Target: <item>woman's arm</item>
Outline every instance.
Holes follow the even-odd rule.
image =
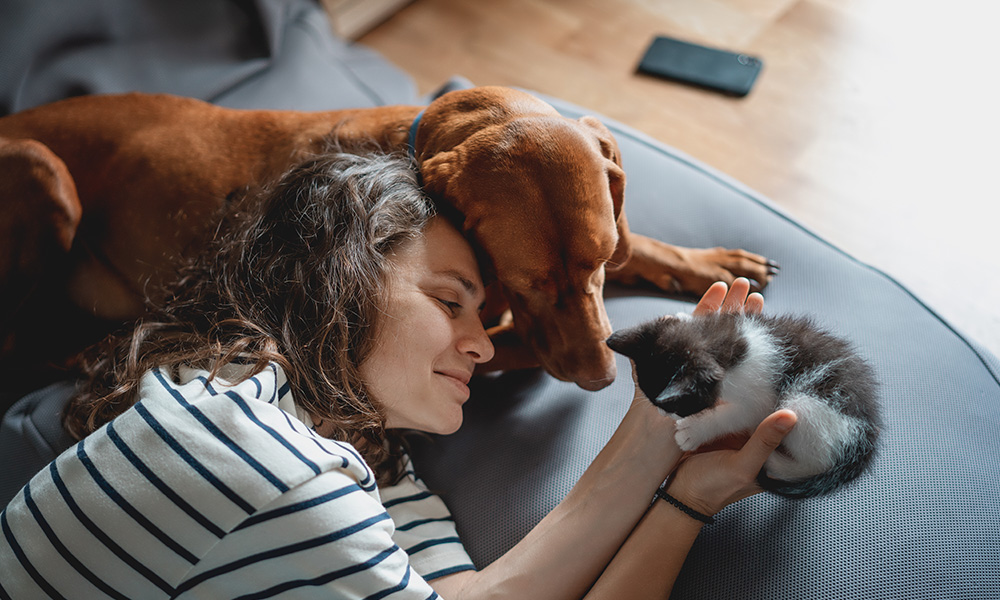
[[[599,576],[648,507],[655,490],[680,460],[681,452],[674,441],[674,421],[659,413],[637,388],[636,397],[614,435],[563,501],[534,528],[511,550],[481,571],[461,573],[432,581],[432,585],[443,597],[468,599],[488,597],[572,599],[581,598]]]
[[[664,501],[656,501],[649,509],[588,595],[587,599],[610,598],[665,598],[670,592],[691,547],[704,524]],[[669,484],[668,493],[693,509],[710,516],[731,503],[761,491],[755,480],[766,460],[796,422],[795,413],[785,410],[774,413],[762,423],[740,450],[720,450],[687,457]]]
[[[701,524],[660,501],[650,509],[649,503],[657,487],[676,466],[682,454],[674,441],[674,421],[660,413],[643,395],[637,385],[635,398],[615,434],[564,500],[517,545],[481,572],[466,572],[435,580],[431,583],[443,597],[470,599],[486,597],[582,598],[600,576],[603,582],[593,592],[632,598],[614,590],[626,580],[640,580],[656,572],[656,586],[648,588],[661,598],[669,590],[700,528]],[[718,504],[718,511],[734,493],[750,495],[745,482],[754,480],[761,467],[719,458],[730,470],[722,469],[716,461],[695,461],[677,476],[671,488],[690,479],[704,476],[706,470],[714,470],[709,478],[727,485],[691,488]],[[737,279],[730,291],[724,283],[712,286],[695,309],[696,314],[723,309],[759,312],[763,302],[758,293],[748,297],[749,282]],[[612,558],[616,561],[605,571]]]

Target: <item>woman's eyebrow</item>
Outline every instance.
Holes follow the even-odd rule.
[[[463,273],[454,269],[448,269],[440,272],[439,274],[453,279],[459,283],[470,295],[475,296],[482,292],[481,288]]]

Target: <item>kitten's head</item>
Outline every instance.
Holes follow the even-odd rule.
[[[706,343],[703,333],[687,319],[668,316],[630,328],[615,332],[606,342],[610,348],[634,361],[639,387],[654,404],[666,412],[685,417],[710,407],[718,401],[720,385],[725,373],[723,368]]]

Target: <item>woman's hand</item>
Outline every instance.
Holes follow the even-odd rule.
[[[740,434],[726,437],[702,448],[699,453],[686,456],[673,475],[668,491],[683,502],[706,514],[714,514],[729,504],[762,491],[755,480],[766,460],[796,423],[797,416],[792,411],[785,410],[774,413],[762,422],[751,436]],[[760,314],[763,309],[763,296],[758,293],[750,293],[750,282],[744,278],[737,278],[730,287],[723,282],[714,283],[700,300],[692,313],[697,316],[720,311],[736,313]]]
[[[692,313],[695,317],[719,311],[738,313],[758,314],[762,312],[764,303],[763,296],[758,292],[750,293],[750,281],[745,278],[737,278],[733,283],[731,288],[724,282],[716,282],[709,288],[697,304]],[[638,386],[637,376],[634,361],[630,360],[632,378],[635,385],[635,394],[632,404],[650,403]]]
[[[734,313],[743,312],[751,314],[758,314],[762,312],[764,303],[762,294],[755,292],[750,294],[750,281],[745,278],[737,278],[733,283],[731,288],[724,282],[716,282],[709,288],[698,303],[693,311],[694,316],[709,314],[713,312],[722,311]]]
[[[713,515],[729,504],[763,491],[759,486],[756,479],[768,458],[796,423],[797,417],[793,411],[781,410],[770,415],[764,420],[740,449],[723,449],[687,455],[676,470],[668,486],[668,492],[682,502],[707,515]]]

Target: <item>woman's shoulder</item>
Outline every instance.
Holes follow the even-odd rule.
[[[344,471],[366,488],[374,489],[375,477],[359,453],[350,444],[324,438],[315,433],[308,415],[296,406],[287,378],[280,366],[270,363],[265,369],[248,376],[238,370],[245,364],[222,369],[213,379],[205,370],[183,368],[171,373],[163,369],[153,369],[144,375],[140,389],[140,399],[133,408],[112,423],[135,428],[140,435],[163,438],[174,436],[177,444],[189,453],[205,455],[217,464],[221,461],[233,464],[250,476],[262,478],[264,483],[278,490],[285,490],[321,473],[332,470]]]

